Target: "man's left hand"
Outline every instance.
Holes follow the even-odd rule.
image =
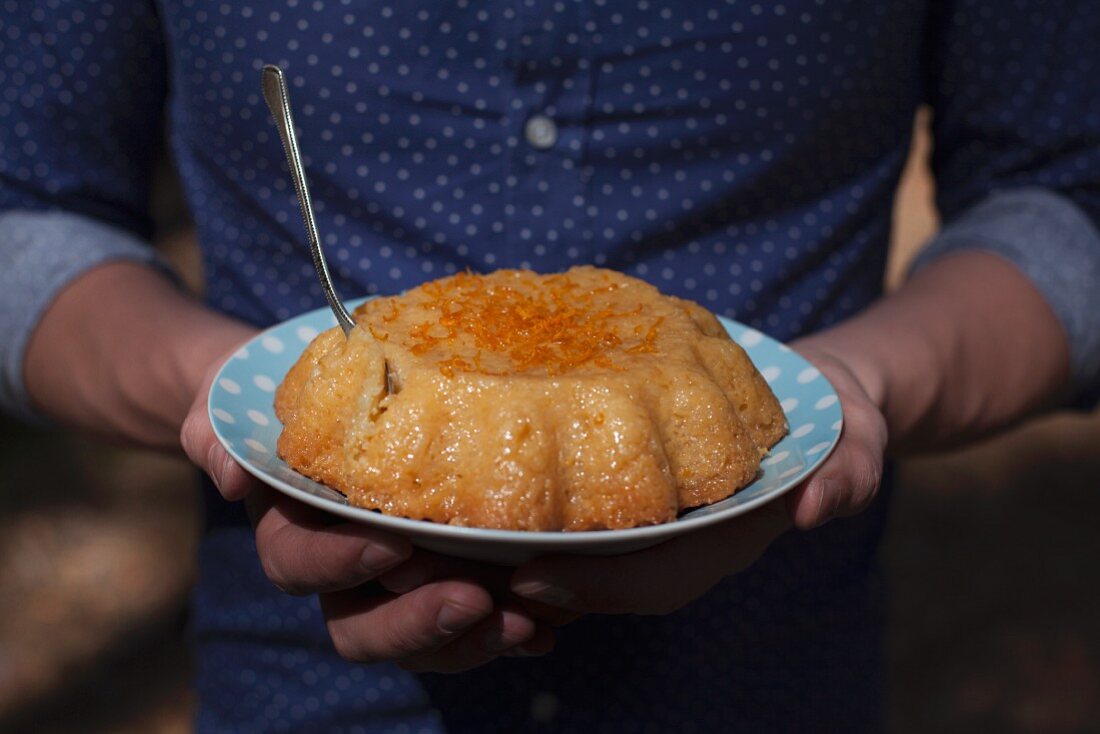
[[[803,529],[811,529],[835,517],[855,514],[866,508],[876,494],[882,474],[887,437],[886,424],[879,405],[872,395],[881,395],[881,384],[865,364],[857,370],[820,346],[806,343],[793,346],[826,375],[840,396],[845,422],[843,432],[835,451],[812,477],[787,495],[744,516],[694,532],[652,548],[620,556],[553,556],[536,559],[516,570],[510,588],[520,597],[580,613],[635,614],[669,614],[699,597],[724,578],[741,571],[753,564],[771,543],[793,525]]]

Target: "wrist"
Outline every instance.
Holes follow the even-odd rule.
[[[193,311],[180,319],[177,326],[161,346],[162,374],[168,376],[161,381],[172,385],[185,406],[189,405],[203,385],[211,368],[227,359],[241,344],[252,336],[256,330],[252,327],[196,305]]]
[[[873,404],[881,411],[885,413],[890,391],[889,379],[882,364],[865,351],[854,344],[839,342],[831,338],[829,331],[804,338],[794,343],[792,347],[817,366],[825,360],[839,363],[852,374]]]
[[[104,264],[82,275],[65,288],[43,316],[30,339],[24,361],[24,379],[32,402],[43,415],[60,424],[84,430],[118,441],[165,449],[176,447],[179,428],[210,363],[250,333],[251,329],[202,307],[163,276],[144,265],[120,262]]]
[[[942,365],[947,361],[919,331],[880,321],[873,312],[869,316],[862,315],[829,330],[803,339],[792,346],[813,361],[824,359],[838,362],[853,375],[868,397],[885,418],[892,451],[906,446],[937,402],[945,370]]]

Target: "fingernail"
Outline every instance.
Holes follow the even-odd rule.
[[[360,562],[363,569],[366,573],[373,577],[396,565],[404,559],[403,555],[383,545],[371,543],[367,545],[361,553]]]
[[[218,484],[219,487],[224,487],[227,483],[227,476],[232,469],[235,463],[231,456],[227,454],[224,454],[219,475]]]
[[[210,446],[207,453],[207,457],[206,466],[208,467],[207,474],[220,493],[221,490],[221,473],[214,468],[217,464],[216,457],[219,446],[215,443]]]
[[[836,490],[836,483],[830,479],[822,479],[821,484],[821,489],[819,494],[818,519],[814,527],[820,527],[830,521],[839,503],[839,495]],[[822,512],[827,496],[833,507],[833,512],[827,515]]]
[[[468,629],[487,615],[481,611],[449,600],[444,602],[437,616],[437,625],[444,633],[451,634]]]
[[[540,582],[523,582],[513,587],[513,591],[519,596],[553,606],[566,606],[572,599],[573,595],[561,588]]]

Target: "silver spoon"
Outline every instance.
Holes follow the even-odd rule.
[[[321,246],[311,199],[300,153],[294,133],[294,125],[285,78],[280,67],[265,64],[262,71],[262,86],[264,97],[277,125],[293,183],[296,191],[316,273],[327,301],[345,335],[349,335],[356,323],[336,293]],[[397,394],[398,386],[388,360],[384,360],[385,385],[387,394]]]
[[[262,87],[264,97],[277,125],[301,211],[316,273],[327,301],[345,335],[349,334],[356,323],[337,295],[322,250],[311,199],[298,145],[294,132],[294,125],[286,82],[282,70],[275,65],[264,65],[262,72]]]

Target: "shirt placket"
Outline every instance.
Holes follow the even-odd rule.
[[[591,233],[585,218],[586,195],[583,160],[587,141],[586,123],[590,101],[591,66],[582,29],[584,7],[582,0],[515,0],[514,11],[513,96],[508,108],[508,142],[509,169],[506,178],[509,263],[542,271],[559,269],[591,259]]]

